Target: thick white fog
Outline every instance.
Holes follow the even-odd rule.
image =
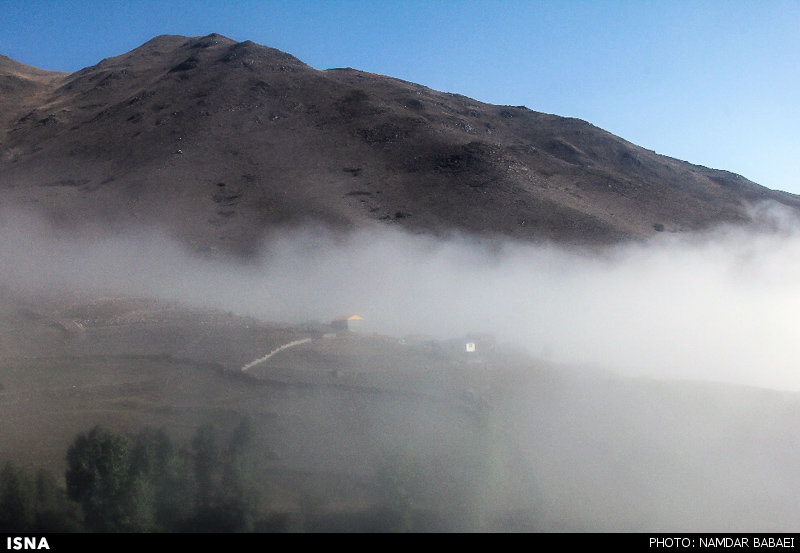
[[[162,234],[142,230],[129,233],[126,237],[94,238],[57,231],[29,213],[6,209],[0,212],[0,283],[12,288],[56,290],[97,290],[107,293],[158,297],[228,310],[280,322],[326,321],[337,315],[355,313],[365,317],[365,330],[395,335],[426,334],[439,338],[457,337],[469,332],[493,332],[499,341],[518,344],[546,362],[584,364],[642,376],[710,380],[800,391],[800,321],[800,225],[779,207],[761,207],[755,215],[767,223],[759,233],[729,226],[700,234],[661,234],[649,242],[616,247],[597,253],[515,243],[496,244],[459,236],[444,241],[388,229],[357,232],[344,239],[316,230],[288,233],[266,246],[260,259],[246,264],[209,260],[193,255]]]

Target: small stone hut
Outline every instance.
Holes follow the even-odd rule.
[[[354,329],[354,325],[357,325],[359,321],[363,321],[364,320],[361,316],[353,314],[354,315],[345,315],[334,318],[331,323],[331,327],[334,331],[338,332],[342,332],[349,331]]]

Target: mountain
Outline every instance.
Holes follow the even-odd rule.
[[[239,43],[216,34],[203,37],[159,36],[132,51],[70,74],[42,71],[0,56],[0,186],[5,204],[19,204],[41,210],[59,224],[118,232],[137,224],[160,227],[197,251],[251,254],[272,230],[310,223],[345,230],[385,224],[437,235],[459,232],[576,244],[604,244],[666,231],[698,230],[720,222],[747,222],[746,204],[769,199],[798,209],[800,197],[767,189],[729,172],[708,169],[648,151],[581,120],[534,112],[522,106],[496,106],[400,80],[347,68],[317,70],[286,53],[248,41]]]
[[[615,376],[602,370],[544,361],[505,344],[514,336],[487,337],[503,314],[527,336],[546,326],[563,326],[575,342],[595,340],[569,314],[587,312],[581,297],[553,307],[523,296],[513,278],[482,280],[507,286],[512,311],[537,312],[529,324],[489,298],[466,304],[487,324],[477,352],[467,352],[464,338],[440,340],[421,334],[422,301],[447,311],[424,281],[439,265],[419,272],[419,286],[395,286],[408,272],[386,280],[366,274],[389,298],[371,306],[377,317],[410,319],[414,333],[405,337],[337,331],[324,322],[271,322],[164,297],[197,288],[189,297],[262,305],[266,317],[282,316],[281,301],[312,304],[320,317],[335,317],[318,298],[338,295],[337,278],[301,283],[315,294],[299,294],[291,278],[242,280],[210,263],[219,278],[206,283],[201,263],[155,272],[161,258],[141,270],[177,283],[143,298],[139,287],[111,282],[120,269],[104,272],[98,259],[71,248],[52,266],[27,261],[60,253],[56,248],[17,247],[28,228],[21,224],[4,238],[0,269],[0,460],[7,483],[17,478],[9,461],[32,470],[47,469],[63,484],[69,446],[96,425],[130,438],[146,427],[164,429],[181,451],[181,463],[192,457],[193,437],[212,423],[222,437],[250,420],[254,460],[241,466],[248,480],[218,475],[226,490],[249,489],[259,502],[234,504],[258,531],[391,531],[395,514],[411,531],[780,532],[798,528],[800,452],[792,439],[800,430],[800,402],[796,393],[709,383]],[[0,229],[17,219],[3,208],[15,206],[46,213],[59,229],[109,235],[143,227],[162,229],[200,253],[249,256],[273,233],[295,226],[315,225],[344,231],[388,227],[438,235],[459,232],[524,240],[596,245],[702,228],[721,222],[748,222],[747,204],[770,199],[797,210],[800,197],[764,188],[742,177],[661,156],[581,121],[510,106],[496,106],[387,77],[346,69],[316,70],[290,55],[267,47],[213,35],[204,37],[160,36],[130,52],[71,74],[46,71],[0,57]],[[697,341],[707,346],[699,362],[727,355],[736,334],[706,332],[716,318],[698,314],[711,304],[702,301],[695,311],[676,308],[664,313],[681,327],[697,324]],[[635,323],[673,349],[686,334],[648,323],[662,316],[661,308],[645,303]],[[131,501],[139,517],[162,492],[137,479]],[[611,317],[599,324],[612,325],[619,349],[633,345],[641,334],[626,332],[625,319]],[[758,299],[748,288],[720,313],[759,322],[737,298]],[[632,294],[589,305],[588,311],[617,310]],[[696,302],[713,283],[690,289],[687,301]],[[682,298],[666,289],[663,295],[672,308]],[[589,288],[572,289],[611,296],[608,287]],[[768,354],[755,368],[762,372],[776,357]],[[558,359],[544,338],[543,357]],[[558,291],[546,303],[557,305],[567,292]],[[714,336],[728,337],[721,356]],[[530,283],[550,291],[548,278]],[[461,308],[434,321],[459,318]],[[781,339],[763,345],[773,353]],[[199,520],[215,523],[212,510]],[[30,277],[32,291],[18,284]]]

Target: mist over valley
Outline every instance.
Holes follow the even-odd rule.
[[[493,106],[392,78],[346,69],[319,71],[278,50],[210,34],[204,37],[159,36],[137,49],[72,74],[45,72],[0,57],[0,190],[0,460],[52,471],[81,507],[72,530],[194,531],[207,519],[224,531],[592,531],[777,532],[797,529],[800,402],[795,314],[800,298],[798,196],[761,187],[740,176],[657,155],[586,123],[511,106]],[[176,445],[191,481],[170,482],[189,498],[167,518],[159,499],[134,517],[105,520],[75,488],[74,458],[83,442],[115,438],[87,432],[98,424],[135,450],[145,428],[162,428]],[[219,472],[202,473],[210,424],[217,430]],[[348,330],[333,319],[358,314]],[[235,503],[239,519],[220,517]]]

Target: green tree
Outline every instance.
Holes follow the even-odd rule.
[[[196,505],[199,510],[213,508],[216,503],[220,484],[218,470],[220,462],[220,450],[216,431],[213,425],[206,425],[198,429],[191,442],[194,473],[197,488]]]
[[[63,489],[59,487],[53,474],[42,469],[33,476],[22,468],[9,462],[0,471],[0,531],[11,532],[73,532],[82,530],[75,504],[69,502]]]
[[[153,511],[152,490],[147,480],[131,469],[130,440],[96,426],[86,435],[79,435],[67,452],[68,468],[66,472],[67,491],[69,498],[79,503],[83,510],[85,524],[89,530],[105,532],[122,531],[147,531],[153,529]]]
[[[254,479],[254,466],[256,462],[253,450],[253,446],[255,434],[252,420],[246,416],[233,430],[226,452],[222,478],[222,504],[236,516],[237,531],[248,531],[252,530],[259,504],[259,498],[257,487],[253,485]]]
[[[212,425],[202,426],[191,441],[190,449],[177,451],[164,431],[146,428],[130,439],[95,426],[87,435],[78,435],[67,454],[68,467],[66,477],[68,497],[81,506],[86,530],[107,532],[160,531],[196,531],[231,532],[252,530],[257,509],[256,493],[252,481],[252,451],[253,430],[251,422],[247,418],[235,429],[227,442],[221,441]],[[53,497],[53,490],[42,481],[42,497]]]
[[[148,497],[152,503],[154,528],[159,531],[173,531],[179,529],[184,520],[190,517],[192,508],[191,483],[187,477],[185,460],[176,449],[164,430],[145,428],[135,437],[130,453],[130,468],[135,487],[139,487],[138,497]]]
[[[380,517],[381,526],[380,530],[392,532],[407,532],[412,530],[415,505],[415,488],[419,481],[418,468],[416,463],[408,456],[400,452],[393,452],[385,455],[377,467],[377,511]]]
[[[193,517],[184,529],[189,531],[228,532],[240,532],[252,530],[258,506],[258,497],[252,482],[252,444],[254,434],[251,419],[243,419],[233,432],[227,444],[221,444],[215,428],[211,425],[201,427],[191,442],[194,473],[196,485],[196,509]]]
[[[35,488],[29,476],[20,467],[8,461],[0,472],[0,531],[26,532],[31,530],[35,522],[36,500]]]
[[[82,530],[74,504],[67,499],[65,490],[59,486],[54,475],[48,471],[41,469],[36,474],[35,483],[36,505],[36,518],[32,532],[76,532]]]

